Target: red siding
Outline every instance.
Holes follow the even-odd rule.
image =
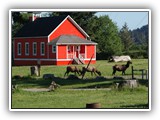
[[[14,54],[15,58],[35,58],[33,59],[38,58],[36,59],[41,58],[47,58],[48,54],[48,44],[47,46],[48,39],[46,38],[21,38],[23,39],[18,39],[14,40],[14,47],[15,45],[14,50]],[[45,55],[41,55],[40,46],[41,42],[44,42],[45,44]],[[33,54],[33,42],[36,42],[37,44],[37,54],[36,56],[34,55]],[[21,55],[18,55],[17,50],[17,44],[20,43],[21,43],[22,48]],[[29,44],[29,55],[25,55],[25,43],[28,42]]]
[[[58,59],[66,59],[67,57],[67,55],[65,54],[67,54],[66,50],[67,52],[67,47],[65,45],[62,45],[58,46]]]
[[[88,45],[86,46],[87,50],[87,58],[89,58],[90,59],[94,53],[93,59],[94,57],[95,59],[95,53],[96,55],[95,50],[95,46],[93,45]]]
[[[86,38],[85,37],[72,23],[67,19],[57,28],[59,29],[57,29],[50,35],[49,40],[52,40],[56,38],[61,35],[66,35],[66,34],[70,35],[74,35],[78,36],[82,38]]]
[[[37,61],[35,60],[15,60],[14,63],[14,65],[19,66],[26,66],[37,65]],[[41,61],[41,65],[56,65],[57,64],[56,61],[48,61],[44,60],[46,61]]]
[[[45,60],[44,62],[42,59],[41,64],[42,65],[59,65],[57,66],[64,65],[68,65],[72,64],[72,61],[68,60],[69,61],[49,61]],[[35,60],[15,60],[14,63],[14,65],[19,66],[26,66],[37,65],[37,61]],[[96,62],[96,60],[92,60],[91,63],[91,64],[95,64]],[[86,65],[87,64],[89,63],[89,60],[86,60],[84,61]]]
[[[49,58],[52,59],[56,59],[56,53],[52,53],[52,45],[50,45],[49,48]]]

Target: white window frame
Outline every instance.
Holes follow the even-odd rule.
[[[29,55],[29,43],[27,41],[25,44],[25,55]],[[28,48],[27,50],[27,46],[28,44]]]
[[[17,55],[21,55],[22,51],[22,46],[20,42],[17,44]]]
[[[40,47],[41,55],[44,56],[45,54],[45,42],[41,42]],[[42,45],[44,45],[44,53],[42,53]]]
[[[56,53],[56,45],[52,45],[52,53]]]
[[[38,55],[37,54],[37,43],[35,42],[33,42],[33,46],[32,47],[33,51],[32,51],[34,56]]]

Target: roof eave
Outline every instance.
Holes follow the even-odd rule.
[[[13,39],[17,39],[26,38],[47,38],[49,36],[32,36],[30,37],[13,37]]]
[[[56,45],[97,45],[97,43],[56,43]]]

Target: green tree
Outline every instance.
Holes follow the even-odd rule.
[[[29,18],[31,15],[31,13],[28,13],[24,12],[26,13],[18,12],[13,12],[12,15],[12,37],[16,34],[18,30],[22,28],[23,25],[29,22],[30,22]]]
[[[103,16],[99,17],[96,21],[96,25],[93,30],[94,36],[95,34],[95,40],[98,44],[98,46],[99,52],[103,53],[105,56],[107,58],[112,55],[118,55],[122,53],[122,45],[120,37],[119,38],[118,28],[115,23],[113,23],[111,19],[110,20],[109,16]]]
[[[131,48],[133,44],[133,40],[132,40],[130,31],[129,31],[127,23],[126,22],[120,31],[120,37],[122,41],[124,48],[122,49],[126,52],[128,52],[130,48]]]

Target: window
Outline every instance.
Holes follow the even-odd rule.
[[[52,45],[52,53],[56,53],[56,45]]]
[[[21,55],[21,43],[16,44],[19,45],[17,47],[18,55]]]
[[[33,42],[33,55],[37,55],[37,43],[35,42]]]
[[[41,42],[41,55],[45,55],[45,43],[43,42]]]
[[[29,55],[29,43],[25,43],[25,55]]]

